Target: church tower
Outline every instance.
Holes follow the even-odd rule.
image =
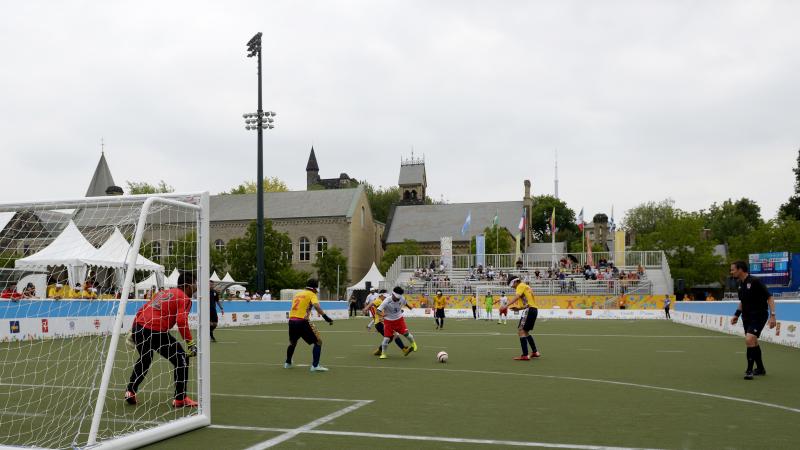
[[[307,189],[316,184],[320,181],[319,171],[319,167],[316,159],[314,150],[313,146],[312,146],[306,169],[307,175]]]
[[[120,193],[121,189],[116,186],[112,176],[103,151],[101,153],[101,157],[96,167],[91,181],[86,193],[86,197],[96,197],[110,195],[115,195]]]
[[[401,168],[398,182],[402,196],[400,204],[406,205],[419,204],[424,204],[426,196],[427,183],[424,158],[414,158],[413,153],[410,159],[401,159]]]

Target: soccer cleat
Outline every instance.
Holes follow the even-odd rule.
[[[320,365],[316,366],[310,366],[310,372],[326,372],[330,370]]]
[[[518,356],[513,358],[513,360],[523,361],[527,361],[530,360],[529,356],[527,355],[521,355],[523,356]]]
[[[497,323],[499,324],[502,324],[502,321],[500,320],[499,319]]]
[[[294,364],[290,363],[285,362],[284,364],[284,368],[287,369],[289,369],[293,367],[293,365]]]
[[[130,391],[126,391],[124,395],[125,400],[128,404],[132,405],[136,405],[137,404],[137,400],[136,395],[134,392]]]
[[[189,397],[187,396],[180,400],[176,399],[172,401],[172,405],[174,408],[189,407],[198,407],[198,403]]]
[[[418,349],[418,347],[415,341],[411,343],[411,347],[415,353]]]
[[[405,347],[404,347],[402,351],[403,351],[404,356],[408,356],[413,351],[413,347],[409,346]]]
[[[373,355],[378,356],[380,356],[382,353],[382,351],[380,347],[378,347],[373,353]]]
[[[754,375],[752,371],[746,371],[744,376],[744,380],[752,380],[754,379]]]
[[[385,353],[381,353],[379,357],[379,359],[387,359],[388,357]]]
[[[765,376],[767,373],[765,369],[763,368],[757,368],[753,371],[753,375],[756,376]]]
[[[541,356],[541,354],[537,351],[529,354],[529,358],[533,359],[534,358],[540,358]]]

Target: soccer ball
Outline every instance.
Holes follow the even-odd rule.
[[[437,355],[437,358],[438,362],[442,363],[446,363],[448,360],[448,353],[444,351],[440,351]]]

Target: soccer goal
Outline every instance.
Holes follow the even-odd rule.
[[[209,302],[209,196],[204,193],[105,197],[61,201],[0,204],[0,448],[135,448],[210,424],[210,348],[208,336]],[[152,345],[152,363],[146,376],[131,377],[143,346],[129,338],[136,312],[158,293],[168,294],[170,289],[191,290],[186,284],[193,278],[197,284],[188,321],[197,349],[197,357],[186,358],[175,345]],[[171,361],[188,361],[188,377],[184,389],[176,388],[177,373]],[[136,391],[136,405],[124,400],[132,378],[141,380]],[[184,393],[197,402],[197,407],[181,407],[185,402],[172,403]],[[172,334],[185,351],[189,348],[173,327]]]

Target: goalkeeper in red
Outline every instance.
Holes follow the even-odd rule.
[[[153,353],[157,352],[174,366],[175,395],[171,405],[176,408],[185,407],[197,407],[198,403],[186,395],[186,388],[189,372],[189,357],[196,355],[197,349],[188,325],[188,317],[191,307],[191,297],[197,289],[194,274],[183,271],[179,276],[177,288],[159,291],[152,299],[139,309],[135,317],[130,336],[139,354],[129,381],[125,395],[125,399],[128,404],[137,404],[136,391],[147,374],[152,363]],[[187,346],[187,352],[183,347],[168,331],[176,325]]]

